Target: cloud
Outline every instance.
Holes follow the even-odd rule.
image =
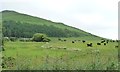
[[[103,16],[99,14],[79,14],[74,17],[75,18],[81,22],[81,23],[86,24],[96,24],[104,20],[104,16]]]

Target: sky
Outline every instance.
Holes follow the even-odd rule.
[[[30,15],[35,16],[49,20],[53,21],[54,22],[61,22],[67,25],[75,27],[83,30],[93,34],[99,36],[106,38],[113,39],[118,39],[118,1],[120,1],[120,0],[1,0],[0,3],[0,11],[7,10],[13,10],[22,13]]]

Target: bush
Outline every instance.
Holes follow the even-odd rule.
[[[14,41],[13,42],[17,40],[17,38],[15,37],[10,37],[10,41]]]
[[[49,42],[51,40],[47,38],[45,38],[44,37],[43,42]]]
[[[46,34],[38,33],[37,33],[33,35],[32,40],[38,42],[49,42],[51,40],[49,39],[48,39]]]
[[[3,40],[6,41],[10,41],[9,37],[3,37]]]

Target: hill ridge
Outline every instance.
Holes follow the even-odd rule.
[[[11,10],[5,10],[1,12],[2,14],[3,22],[6,21],[13,21],[18,22],[31,24],[32,26],[32,24],[35,25],[45,25],[49,26],[53,25],[54,27],[59,28],[62,30],[62,29],[65,30],[66,29],[74,33],[75,32],[79,34],[78,36],[78,38],[80,34],[84,36],[91,36],[100,37],[98,36],[97,36],[82,30],[75,27],[69,26],[63,23],[59,22],[54,22],[50,20],[45,19],[38,17],[33,16],[26,14],[21,13]],[[70,36],[73,37],[75,36]]]

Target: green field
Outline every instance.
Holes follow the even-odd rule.
[[[5,67],[3,69],[21,70],[108,70],[112,69],[113,70],[117,70],[118,68],[118,48],[115,48],[116,44],[117,45],[119,44],[116,42],[110,42],[106,45],[100,44],[102,45],[99,45],[95,44],[101,41],[100,39],[85,38],[86,41],[87,42],[83,43],[80,41],[77,40],[83,40],[84,38],[62,38],[60,39],[65,39],[68,41],[59,41],[58,38],[56,38],[52,37],[50,42],[22,42],[18,41],[14,42],[9,41],[9,42],[6,41],[4,45],[5,51],[3,51],[4,60],[3,63],[5,63]],[[91,41],[93,45],[93,47],[87,47],[86,43],[90,43]],[[75,43],[72,43],[73,40],[76,40]]]

